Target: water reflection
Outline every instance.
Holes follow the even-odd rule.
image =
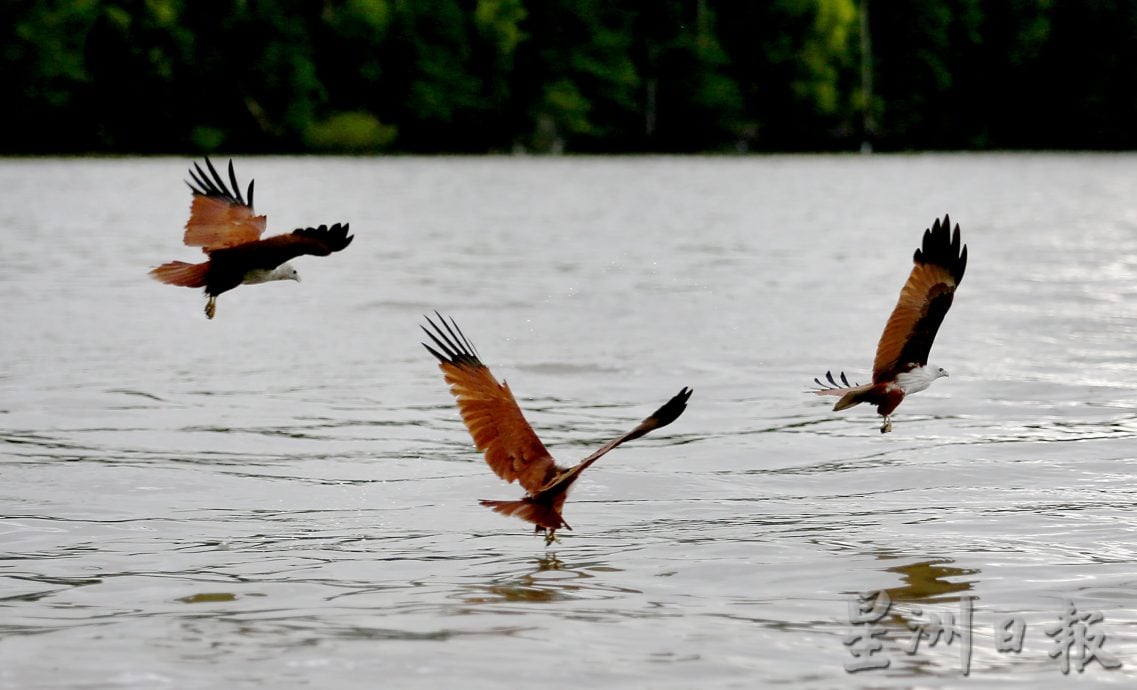
[[[971,651],[972,617],[975,595],[971,594],[978,582],[979,569],[955,567],[953,559],[939,558],[913,561],[885,568],[886,572],[899,574],[905,585],[885,589],[876,594],[886,602],[887,621],[897,642],[905,649],[909,674],[928,674],[938,672],[942,660],[915,656],[922,639],[926,637],[930,646],[936,644],[942,630],[946,647],[959,634],[967,641],[954,645],[961,648],[961,662],[965,669],[969,664]],[[922,608],[923,603],[937,604],[933,610]],[[879,555],[880,560],[893,560],[893,555]]]
[[[490,582],[469,585],[463,588],[459,596],[464,603],[474,605],[525,602],[552,602],[581,599],[603,599],[625,594],[638,594],[639,591],[606,584],[597,577],[607,572],[623,572],[602,562],[590,561],[569,565],[550,552],[531,562],[531,566],[523,572],[508,572],[490,577]]]
[[[979,579],[972,578],[961,581],[952,581],[947,579],[978,575],[979,569],[952,567],[953,560],[944,558],[929,560],[925,560],[886,568],[885,571],[900,574],[905,586],[886,589],[893,602],[942,602],[958,599],[947,595],[972,591]]]

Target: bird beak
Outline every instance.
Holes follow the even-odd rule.
[[[301,280],[299,275],[297,274],[295,275],[291,278],[297,282],[300,282]]]
[[[949,374],[945,369],[943,372],[943,376],[948,378]]]

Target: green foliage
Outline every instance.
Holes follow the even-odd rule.
[[[539,107],[538,131],[539,139],[537,143],[538,150],[548,150],[562,146],[561,139],[562,135],[570,135],[592,134],[595,130],[589,119],[590,103],[580,92],[574,83],[565,78],[546,87],[544,97]]]
[[[96,0],[73,3],[30,3],[22,16],[6,17],[4,23],[14,35],[6,38],[4,52],[5,65],[3,69],[9,79],[16,70],[25,75],[19,91],[14,95],[23,102],[23,106],[38,112],[75,107],[78,95],[89,81],[84,56],[85,37],[98,16],[99,8]],[[11,15],[13,2],[4,12]]]
[[[900,3],[883,0],[773,0],[759,4],[720,0],[358,0],[243,0],[222,4],[185,0],[55,0],[0,4],[0,90],[8,96],[7,127],[0,129],[0,152],[165,152],[227,148],[236,151],[499,151],[521,147],[537,151],[855,150],[866,137],[878,148],[1137,147],[1137,94],[1130,75],[1137,60],[1137,4],[1110,0],[946,0]]]
[[[526,16],[526,11],[521,0],[478,0],[474,13],[475,25],[486,41],[494,45],[498,54],[504,57],[512,56],[517,46],[526,35],[520,30],[520,24]]]
[[[638,106],[637,77],[630,53],[631,39],[627,17],[615,3],[602,0],[551,0],[543,3],[531,3],[523,26],[528,38],[518,46],[512,82],[515,101],[525,105],[513,115],[520,131],[512,135],[515,142],[537,151],[588,150],[595,148],[598,141],[611,142],[614,132],[624,132]]]
[[[213,127],[199,126],[192,129],[190,133],[190,142],[193,148],[202,151],[208,152],[220,149],[226,140],[226,134],[223,130]]]
[[[361,38],[365,40],[371,37],[381,37],[385,35],[391,20],[391,6],[386,0],[348,0],[342,3],[328,3],[323,10],[323,20],[331,26],[341,38]]]
[[[397,132],[395,127],[382,124],[377,118],[369,113],[356,111],[335,114],[323,120],[309,124],[304,135],[305,144],[313,150],[324,152],[369,153],[383,150],[395,139]]]
[[[842,71],[849,68],[854,54],[851,40],[855,32],[858,19],[857,8],[852,0],[783,0],[782,5],[795,6],[789,11],[798,12],[812,12],[813,20],[798,51],[798,76],[791,85],[797,96],[811,105],[821,115],[833,115],[844,105],[840,79]]]

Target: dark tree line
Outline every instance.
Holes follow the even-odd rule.
[[[254,152],[343,151],[469,152],[504,151],[638,152],[850,150],[868,141],[877,149],[1137,148],[1137,4],[1128,0],[910,0],[766,0],[287,0],[72,0],[4,4],[0,9],[0,87],[6,95],[0,153],[245,151]]]

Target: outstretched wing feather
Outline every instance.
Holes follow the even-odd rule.
[[[436,347],[424,343],[424,347],[439,360],[444,377],[457,401],[460,412],[477,448],[483,452],[487,463],[497,475],[508,482],[516,481],[530,493],[534,493],[557,473],[554,461],[525,418],[507,384],[498,382],[487,367],[482,363],[473,347],[453,320],[449,321],[436,312],[441,327],[427,316],[427,321],[433,330],[423,329]]]
[[[271,269],[301,255],[325,256],[340,251],[350,245],[355,236],[348,235],[350,225],[337,223],[331,226],[321,225],[316,228],[299,229],[287,234],[277,235],[257,242],[249,248],[251,253],[255,253],[257,267]]]
[[[575,476],[609,452],[624,443],[643,436],[655,430],[666,426],[674,421],[685,411],[689,399],[694,391],[685,386],[681,391],[646,418],[632,430],[617,438],[602,447],[573,467],[555,478],[554,483],[559,484],[573,481]],[[548,490],[552,486],[547,486],[543,489]]]
[[[200,247],[207,253],[217,250],[257,241],[266,229],[266,218],[255,214],[252,205],[252,183],[250,183],[248,202],[241,195],[231,161],[228,166],[232,189],[228,187],[207,156],[205,157],[209,175],[195,162],[189,173],[193,181],[188,183],[194,196],[191,206],[191,215],[186,224],[183,240],[186,245]]]
[[[914,257],[915,264],[903,288],[878,344],[873,367],[873,380],[878,383],[892,378],[910,364],[926,365],[936,334],[953,301],[954,293],[962,279],[967,263],[967,247],[961,247],[958,224],[951,233],[950,218],[945,215],[942,223],[937,219],[932,228],[925,231],[921,248],[916,250]]]

